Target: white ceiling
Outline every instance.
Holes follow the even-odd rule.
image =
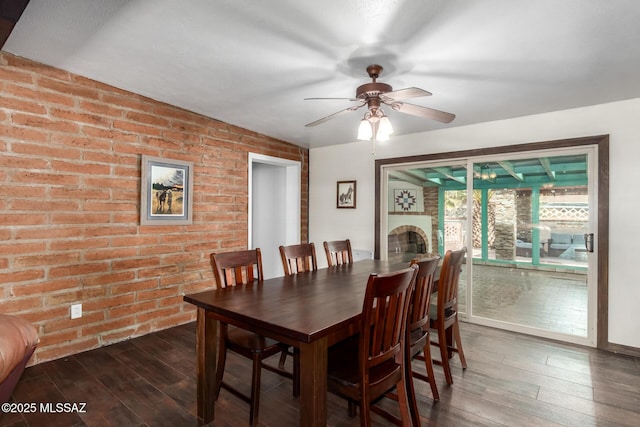
[[[414,86],[431,91],[434,96],[414,99],[413,103],[457,114],[455,120],[448,125],[388,110],[397,135],[508,118],[640,97],[640,2],[633,0],[329,0],[318,1],[272,0],[31,0],[5,45],[3,50],[305,147],[316,147],[353,141],[365,108],[342,115],[316,127],[306,129],[305,124],[350,106],[349,101],[303,100],[307,97],[353,97],[357,86],[370,81],[364,68],[375,62],[386,68],[378,80],[399,89]]]

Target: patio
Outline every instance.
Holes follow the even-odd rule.
[[[543,329],[559,333],[580,336],[587,336],[587,277],[585,272],[556,270],[552,271],[511,266],[480,265],[473,263],[473,315],[480,317]],[[466,289],[466,275],[462,274],[459,291],[460,312],[467,312]]]

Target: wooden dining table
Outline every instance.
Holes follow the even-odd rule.
[[[259,284],[210,290],[184,296],[184,301],[195,305],[197,309],[196,355],[197,359],[197,415],[205,424],[213,421],[215,413],[215,389],[218,323],[223,322],[246,329],[298,348],[300,353],[300,426],[327,426],[327,356],[329,346],[357,333],[368,276],[372,273],[385,273],[408,267],[408,263],[394,264],[378,260],[362,260],[357,262],[304,273],[265,280]]]

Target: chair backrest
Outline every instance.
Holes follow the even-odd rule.
[[[323,244],[328,264],[328,266],[332,266],[353,263],[353,258],[351,245],[349,239],[344,240],[327,242],[326,240]]]
[[[280,246],[279,249],[284,270],[286,276],[313,270],[317,270],[317,261],[315,247],[313,243],[306,244],[302,244],[285,246]]]
[[[418,265],[418,270],[411,303],[407,330],[410,332],[422,330],[428,335],[429,329],[431,295],[435,277],[435,273],[440,260],[440,256],[428,258],[416,259],[411,260],[411,265]]]
[[[372,368],[391,359],[403,364],[407,317],[413,288],[418,269],[417,265],[388,274],[370,274],[368,281],[363,306],[360,339],[360,367],[362,376],[368,376],[368,371]]]
[[[466,247],[455,251],[450,250],[445,253],[438,281],[437,304],[437,318],[446,318],[445,311],[450,310],[457,311],[457,298],[459,279],[466,252]]]
[[[256,249],[222,253],[212,253],[210,257],[217,285],[220,289],[230,286],[244,285],[256,281],[261,282],[263,279],[263,269],[260,248]]]

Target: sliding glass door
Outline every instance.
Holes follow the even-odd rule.
[[[590,180],[596,155],[593,148],[584,147],[571,150],[554,150],[462,159],[451,162],[433,162],[384,166],[384,191],[387,197],[382,212],[381,248],[389,260],[407,262],[413,258],[437,253],[443,255],[449,249],[468,248],[467,264],[461,277],[459,293],[459,310],[468,321],[589,345],[595,345],[595,274],[593,270],[597,255],[592,245],[596,194],[595,180]]]

